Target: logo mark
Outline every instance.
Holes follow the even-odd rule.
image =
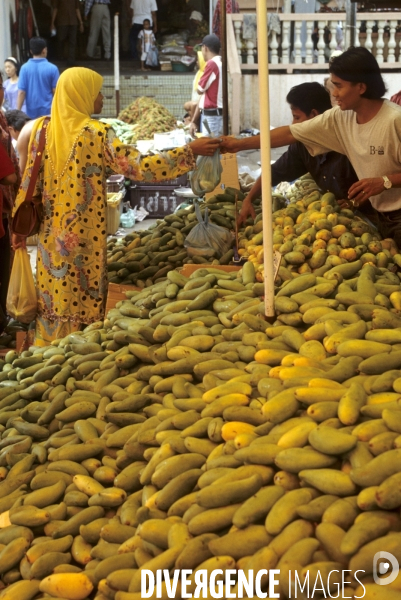
[[[398,561],[395,556],[388,552],[382,551],[375,554],[373,560],[373,577],[376,584],[381,585],[387,585],[393,582],[397,578],[399,571],[399,565]],[[389,574],[390,568],[390,566],[393,569]],[[383,577],[386,573],[389,573],[387,576]]]

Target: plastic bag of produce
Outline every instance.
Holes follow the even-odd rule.
[[[18,248],[15,253],[8,291],[7,298],[7,311],[11,317],[23,323],[30,323],[35,319],[37,311],[37,299],[35,283],[33,277],[29,256],[25,248]]]
[[[197,196],[201,197],[205,194],[213,191],[220,182],[221,179],[222,167],[220,159],[220,151],[218,149],[212,156],[202,156],[198,157],[196,167],[191,176],[191,186],[192,190]]]
[[[152,46],[148,52],[146,57],[145,64],[148,66],[153,67],[157,67],[158,65],[158,51],[156,47],[157,46]]]
[[[191,230],[185,240],[184,245],[187,249],[189,256],[202,256],[208,258],[215,257],[219,258],[231,248],[233,240],[231,232],[227,229],[210,222],[208,218],[208,209],[206,206],[204,220],[199,206],[196,202],[195,207],[196,215],[199,223]]]

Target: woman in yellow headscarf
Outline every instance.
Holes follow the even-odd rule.
[[[82,324],[87,324],[103,319],[107,289],[106,248],[106,168],[135,180],[158,181],[177,177],[194,168],[196,154],[212,155],[219,144],[218,140],[204,138],[172,151],[150,157],[142,157],[134,147],[123,144],[116,136],[111,127],[91,118],[91,113],[100,114],[103,103],[101,89],[103,78],[94,71],[84,68],[73,68],[65,71],[58,81],[51,111],[51,119],[46,131],[46,143],[36,188],[42,195],[45,216],[39,234],[37,265],[38,314],[36,322],[36,343],[43,346],[80,328]],[[44,118],[40,118],[34,122],[29,143],[28,162],[16,203],[16,209],[25,198]],[[13,235],[14,248],[25,245],[24,238]]]

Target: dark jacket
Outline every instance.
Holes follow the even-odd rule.
[[[330,152],[313,157],[309,153],[304,145],[300,141],[290,145],[288,150],[272,165],[272,185],[274,186],[283,181],[292,181],[309,172],[323,192],[331,192],[335,195],[336,199],[344,199],[348,197],[348,191],[351,185],[356,182],[358,178],[349,160],[345,155],[334,152]]]

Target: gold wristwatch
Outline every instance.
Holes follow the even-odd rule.
[[[388,190],[392,188],[392,183],[387,176],[382,176],[384,183],[384,185],[383,183],[385,189]]]

